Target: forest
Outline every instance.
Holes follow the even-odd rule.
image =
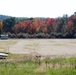
[[[38,18],[39,17],[35,18],[37,17],[33,18],[34,17],[28,18],[20,18],[12,17],[8,17],[2,20],[0,20],[0,34],[8,34],[10,38],[76,38],[76,11],[74,14],[68,17],[68,16],[67,14],[62,16],[63,17],[51,18],[47,17],[49,18],[42,18],[40,17]]]

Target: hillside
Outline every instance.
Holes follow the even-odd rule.
[[[0,15],[0,19],[1,21],[5,19],[10,18],[12,16]]]

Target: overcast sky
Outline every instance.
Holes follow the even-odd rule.
[[[18,17],[56,17],[63,16],[63,14],[68,14],[69,16],[73,14],[76,10],[76,0],[0,0],[0,14],[13,16]]]

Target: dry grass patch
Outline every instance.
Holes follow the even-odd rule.
[[[58,44],[53,44],[53,46],[67,46],[67,44],[63,44],[62,43]]]
[[[0,45],[0,52],[8,53],[9,51],[9,47],[4,45]]]
[[[26,46],[39,46],[41,44],[38,42],[32,42],[34,43],[26,44]]]
[[[5,45],[13,45],[17,43],[19,41],[17,40],[0,40],[0,44]]]

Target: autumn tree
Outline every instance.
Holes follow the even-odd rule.
[[[56,30],[54,30],[55,26],[55,19],[51,18],[47,18],[46,21],[46,27],[48,31],[48,33],[52,33]]]
[[[30,25],[31,21],[30,20],[26,20],[22,22],[20,22],[13,27],[13,30],[16,34],[21,32],[24,33],[29,33],[30,31]]]
[[[2,21],[0,21],[0,35],[2,33],[3,25]]]

